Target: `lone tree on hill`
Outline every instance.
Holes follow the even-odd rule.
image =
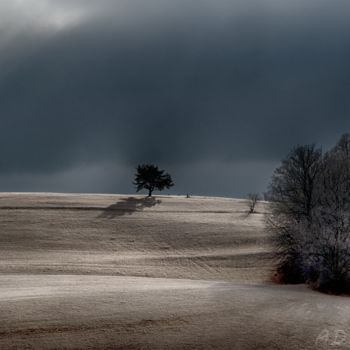
[[[169,188],[175,185],[174,184],[171,177],[168,173],[164,173],[164,170],[159,170],[158,166],[150,164],[137,165],[137,172],[135,175],[135,179],[133,183],[137,187],[137,192],[143,189],[147,189],[149,191],[147,196],[151,197],[154,190],[158,190],[160,191],[165,188]]]

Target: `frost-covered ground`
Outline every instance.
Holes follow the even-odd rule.
[[[244,200],[202,197],[157,196],[150,200],[141,196],[99,195],[25,194],[1,194],[0,202],[0,349],[79,349],[158,348],[277,349],[350,348],[350,299],[325,295],[312,291],[303,286],[281,286],[270,283],[272,264],[268,237],[263,228],[263,213],[268,210],[266,202],[259,203],[256,214],[247,215],[248,207]]]

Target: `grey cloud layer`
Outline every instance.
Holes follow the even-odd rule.
[[[195,172],[202,173],[202,181],[217,187],[210,164],[219,163],[228,176],[246,178],[245,184],[220,189],[216,193],[239,193],[258,184],[259,169],[254,177],[242,174],[240,169],[251,172],[250,166],[241,164],[258,164],[266,179],[269,169],[296,143],[317,142],[328,145],[342,133],[350,129],[350,102],[348,95],[350,80],[350,54],[349,23],[350,3],[343,1],[216,1],[51,1],[21,1],[0,3],[0,112],[2,123],[2,134],[0,140],[0,163],[3,174],[52,174],[75,168],[80,169],[82,163],[95,164],[114,161],[129,169],[137,163],[151,161],[166,165],[181,177],[182,188],[196,186],[201,193],[206,192],[190,177],[188,168],[194,163]],[[72,184],[77,176],[71,172]],[[122,192],[127,187],[118,183]],[[112,180],[109,188],[117,186]]]

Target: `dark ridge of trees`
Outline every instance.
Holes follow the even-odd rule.
[[[313,145],[298,146],[294,148],[275,171],[272,177],[267,197],[272,201],[271,212],[267,218],[267,227],[273,232],[273,242],[276,248],[277,271],[280,281],[288,283],[299,283],[304,282],[319,290],[335,293],[350,293],[350,139],[349,134],[344,134],[336,145],[329,151],[324,153]]]

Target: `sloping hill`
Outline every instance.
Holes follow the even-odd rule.
[[[350,345],[350,299],[320,294],[301,286],[287,286],[273,285],[270,281],[272,265],[268,234],[263,230],[264,214],[269,205],[264,202],[259,203],[256,214],[248,215],[247,203],[243,200],[222,198],[159,196],[150,200],[140,196],[41,194],[7,194],[0,195],[0,349],[238,349],[347,349]]]
[[[0,252],[1,256],[0,273],[54,273],[99,274],[226,280],[234,280],[252,283],[268,279],[268,269],[270,265],[267,237],[263,230],[263,213],[266,209],[266,203],[260,203],[256,214],[248,215],[248,207],[245,200],[221,198],[161,196],[149,199],[141,196],[41,194],[1,194],[0,199]]]

